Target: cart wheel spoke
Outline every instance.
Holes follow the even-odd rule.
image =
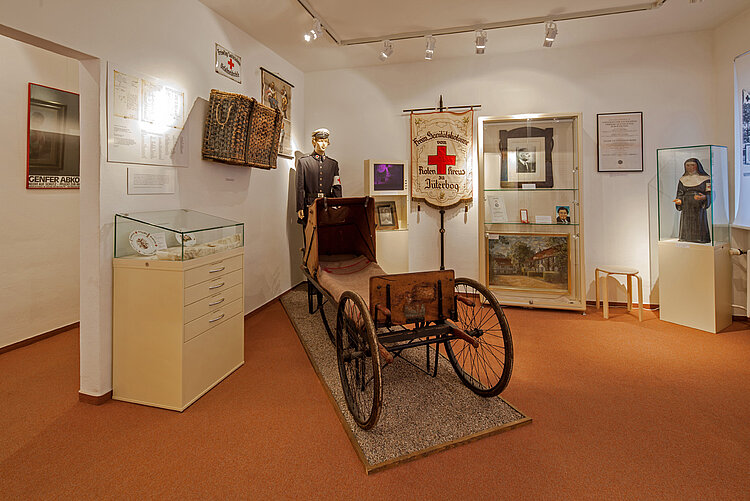
[[[462,340],[452,340],[445,343],[446,353],[457,374],[463,383],[477,394],[486,397],[498,395],[507,387],[511,377],[513,362],[513,348],[510,328],[506,318],[496,298],[485,286],[471,279],[459,278],[455,282],[455,293],[471,301],[456,301],[456,322],[459,327],[477,340],[480,345],[476,348]]]
[[[337,313],[335,340],[339,372],[345,398],[350,412],[359,426],[364,429],[370,429],[377,423],[382,405],[382,387],[381,370],[374,325],[363,299],[354,292],[348,291],[341,296]]]

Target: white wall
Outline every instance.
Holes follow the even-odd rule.
[[[545,49],[495,56],[480,56],[397,65],[381,64],[372,67],[306,73],[306,131],[322,125],[332,130],[331,156],[339,160],[345,197],[363,193],[363,159],[370,158],[409,159],[408,117],[400,112],[404,109],[436,106],[439,94],[444,96],[445,105],[481,104],[480,116],[493,116],[526,113],[583,112],[583,155],[586,282],[589,300],[594,298],[593,271],[597,264],[612,263],[639,268],[644,279],[645,301],[656,300],[651,281],[649,233],[650,218],[648,184],[656,175],[656,148],[706,143],[712,140],[713,94],[711,32],[699,32],[633,40],[615,40],[582,47]],[[597,173],[596,168],[596,113],[641,110],[644,114],[644,173]],[[477,193],[466,218],[462,208],[446,211],[446,268],[454,268],[458,276],[477,277],[478,271]],[[409,254],[411,270],[436,269],[439,265],[439,212],[423,207],[419,220],[413,203],[409,219]],[[621,289],[617,301],[626,298]]]
[[[0,84],[0,151],[4,160],[0,173],[0,235],[3,239],[0,264],[0,317],[2,324],[0,331],[0,348],[48,331],[77,322],[79,318],[79,190],[26,190],[28,86],[29,82],[78,93],[78,61],[0,36],[0,57],[4,69]]]
[[[740,87],[735,90],[734,58],[750,49],[750,30],[746,29],[750,22],[750,8],[715,29],[713,40],[713,49],[716,107],[714,116],[715,124],[715,144],[727,145],[729,149],[729,180],[736,180],[736,168],[739,169],[735,154],[740,148],[735,131],[736,103],[740,98],[741,88],[748,88],[747,80],[739,82]],[[736,198],[730,208],[737,210],[734,221],[747,227],[750,217],[750,178],[739,177],[740,182],[732,186],[737,190],[730,189]],[[733,257],[733,304],[746,305],[747,286],[746,279],[747,257]],[[750,231],[746,229],[732,228],[732,245],[746,250],[750,244]],[[735,308],[734,315],[747,315],[746,310]],[[743,56],[744,68],[748,65],[747,61],[750,56]]]
[[[211,88],[260,97],[260,66],[276,72],[296,86],[293,92],[293,147],[300,142],[304,113],[304,75],[270,50],[195,0],[129,1],[89,1],[81,0],[34,2],[7,0],[0,5],[0,19],[5,26],[70,48],[100,59],[82,66],[81,74],[91,89],[99,82],[100,170],[82,177],[82,222],[96,226],[82,229],[82,297],[86,297],[81,313],[81,392],[100,396],[111,389],[111,264],[114,214],[184,207],[245,222],[245,311],[251,311],[287,290],[301,279],[300,264],[301,231],[294,221],[294,204],[288,204],[292,195],[293,161],[279,157],[279,169],[269,171],[231,166],[200,160],[202,127],[207,99]],[[126,190],[126,165],[106,163],[106,114],[105,73],[107,61],[172,83],[186,89],[186,101],[189,114],[186,131],[189,136],[189,166],[178,170],[176,194],[128,196]],[[218,43],[242,56],[244,83],[238,84],[214,73],[214,43]],[[96,159],[97,154],[82,146],[82,164]],[[82,107],[82,135],[87,128],[85,118],[96,102],[87,108]],[[89,216],[98,211],[98,220]]]

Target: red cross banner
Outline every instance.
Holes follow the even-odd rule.
[[[473,129],[473,111],[456,112],[411,113],[411,195],[413,201],[423,201],[429,205],[438,208],[446,208],[471,201],[473,192],[472,164],[471,160]]]

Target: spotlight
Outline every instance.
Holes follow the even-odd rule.
[[[425,60],[431,60],[433,59],[435,44],[435,39],[432,35],[425,36],[426,43],[425,56]]]
[[[543,45],[545,47],[551,47],[556,37],[558,32],[557,28],[556,23],[550,21],[546,23],[546,30],[545,39]]]
[[[475,42],[476,54],[484,54],[486,46],[487,38],[487,34],[485,30],[477,30],[475,33]]]
[[[313,26],[311,30],[304,34],[304,39],[307,43],[314,41],[321,36],[323,32],[321,23],[318,19],[314,19]]]
[[[380,60],[383,61],[387,60],[392,54],[393,52],[393,45],[391,41],[389,40],[384,40],[383,43],[383,48],[379,56]]]

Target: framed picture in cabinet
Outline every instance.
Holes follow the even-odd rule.
[[[514,188],[532,185],[536,188],[550,188],[554,187],[553,176],[552,149],[554,145],[552,128],[521,127],[510,130],[503,130],[499,132],[500,139],[501,167],[500,179],[502,188]]]
[[[570,234],[512,233],[489,232],[487,236],[487,258],[486,266],[488,287],[502,289],[557,293],[569,293],[571,288],[570,241]]]
[[[376,214],[377,230],[389,230],[398,229],[398,224],[397,211],[395,201],[388,201],[376,203]]]
[[[529,218],[528,209],[520,209],[520,219],[521,223],[529,224]]]

